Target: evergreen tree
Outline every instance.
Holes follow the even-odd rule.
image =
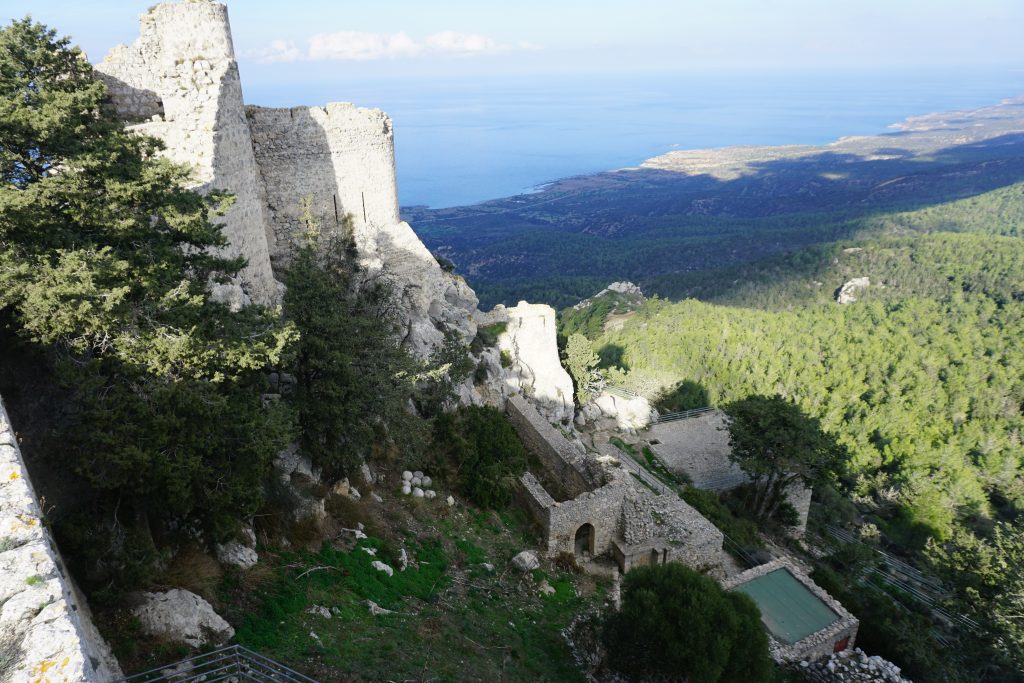
[[[234,276],[245,261],[219,256],[226,241],[211,217],[228,206],[231,198],[221,194],[203,196],[190,189],[190,169],[159,157],[160,141],[127,131],[104,105],[105,89],[80,51],[50,29],[27,18],[0,29],[0,306],[21,336],[47,348],[72,396],[63,452],[68,464],[99,490],[119,501],[115,514],[134,515],[139,533],[148,540],[154,520],[198,519],[220,537],[229,532],[235,519],[255,511],[270,456],[286,442],[290,424],[286,407],[260,401],[263,368],[280,362],[295,333],[274,311],[253,306],[236,313],[210,299],[208,284]]]
[[[568,337],[565,353],[565,365],[574,382],[576,389],[576,397],[578,404],[583,405],[589,402],[592,397],[590,391],[599,359],[592,346],[591,342],[582,334],[574,333]]]
[[[677,563],[640,567],[629,572],[623,580],[622,609],[607,620],[603,636],[612,666],[617,670],[644,677],[695,683],[729,683],[736,681],[754,683],[771,680],[772,666],[768,651],[768,641],[757,606],[745,595],[724,591],[714,580]]]
[[[347,240],[342,236],[318,236],[314,223],[308,241],[293,251],[286,278],[285,313],[302,334],[296,349],[294,366],[297,382],[294,402],[297,409],[303,451],[330,476],[354,473],[368,453],[374,440],[401,440],[415,450],[417,429],[406,409],[422,367],[402,348],[395,335],[394,324],[386,313],[387,290],[367,284],[357,295],[352,286],[354,266]]]
[[[760,519],[769,519],[784,501],[787,488],[798,483],[809,486],[827,481],[836,474],[846,459],[845,449],[839,445],[835,438],[822,431],[818,420],[805,414],[795,405],[780,397],[752,396],[725,406],[723,410],[729,416],[730,457],[751,478],[755,493],[752,503],[754,515]]]

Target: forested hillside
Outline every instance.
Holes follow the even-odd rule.
[[[853,244],[815,247],[783,259],[747,269],[738,283],[730,273],[706,283],[700,292],[731,306],[687,300],[676,303],[656,299],[642,306],[622,330],[595,338],[596,349],[620,348],[627,381],[637,386],[671,386],[686,380],[700,383],[716,405],[756,393],[783,394],[818,416],[829,430],[839,432],[853,454],[849,469],[859,495],[897,505],[899,525],[945,536],[959,516],[992,514],[994,507],[1024,502],[1019,472],[1024,456],[1019,440],[1024,384],[1024,351],[1018,343],[1024,330],[1024,242],[1012,237],[938,233],[913,237],[888,237]],[[873,283],[852,306],[835,304],[834,292],[844,281],[862,275]]]
[[[877,218],[882,236],[816,246],[782,257],[691,278],[662,278],[657,289],[669,295],[700,296],[674,302],[656,297],[639,306],[624,324],[600,326],[599,321],[614,307],[598,301],[583,309],[562,312],[562,329],[590,337],[612,380],[643,392],[670,395],[677,386],[718,406],[753,395],[781,395],[815,417],[849,449],[847,467],[837,486],[856,506],[860,524],[876,524],[887,547],[945,577],[955,612],[973,614],[985,629],[967,638],[957,659],[930,670],[917,661],[915,680],[937,680],[942,667],[952,667],[941,680],[966,680],[986,648],[1012,653],[1023,632],[1013,617],[1021,594],[1015,562],[1021,546],[1020,512],[1024,504],[1022,427],[1024,423],[1024,242],[1015,236],[1024,199],[1018,186],[941,207]],[[896,633],[909,626],[892,626],[900,609],[882,601],[861,614],[876,635],[884,632],[880,618]],[[850,305],[835,302],[836,291],[848,280],[865,277],[871,282]],[[889,654],[902,662],[910,661],[915,647],[909,643]],[[827,497],[825,516],[839,516],[843,504]],[[1015,680],[1005,668],[983,680]],[[856,587],[860,570],[850,570],[845,580]],[[928,626],[914,638],[932,637]],[[936,231],[951,227],[964,232]]]

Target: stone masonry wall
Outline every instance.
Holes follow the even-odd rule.
[[[140,37],[130,46],[118,45],[95,69],[106,83],[113,106],[140,132],[162,139],[166,145],[165,155],[173,161],[194,166],[196,184],[199,190],[222,189],[235,194],[235,204],[221,220],[228,243],[227,254],[244,256],[249,262],[240,274],[242,287],[250,300],[268,305],[279,300],[280,290],[272,275],[267,238],[267,223],[263,213],[249,128],[244,113],[241,84],[232,42],[226,6],[206,0],[194,0],[186,3],[157,5],[140,18]]]
[[[769,646],[772,657],[779,662],[794,662],[804,660],[812,661],[830,656],[838,643],[846,640],[845,648],[850,649],[854,647],[859,624],[859,620],[847,611],[843,605],[818,585],[788,558],[778,558],[767,563],[757,566],[723,581],[723,588],[731,590],[742,584],[780,569],[788,571],[796,580],[827,605],[838,617],[837,621],[793,644],[782,643],[769,635]]]
[[[520,395],[513,395],[508,399],[506,408],[512,423],[526,447],[539,458],[544,466],[560,483],[569,496],[574,498],[601,485],[600,481],[590,469],[583,454],[556,429],[541,416],[533,405]]]
[[[346,215],[351,216],[353,232],[364,245],[371,240],[374,226],[389,226],[399,223],[392,124],[390,118],[381,110],[358,108],[348,103],[332,103],[324,107],[267,108],[250,106],[246,108],[270,223],[275,240],[270,246],[274,260],[287,258],[289,245],[300,237],[306,229],[301,203],[304,197],[311,201],[310,211],[325,231],[338,227]],[[422,258],[432,260],[426,249],[421,244],[417,250]]]
[[[12,426],[0,399],[0,679],[7,683],[102,683],[120,678],[122,674],[108,647],[92,623],[87,606],[69,578],[43,519],[39,502],[30,483]]]
[[[564,552],[574,554],[576,531],[582,526],[589,523],[594,529],[594,540],[591,554],[596,557],[611,551],[613,542],[621,531],[621,509],[625,490],[620,482],[614,482],[596,490],[583,493],[572,500],[554,503],[549,509],[550,520],[547,540],[549,557]]]
[[[340,232],[347,216],[351,218],[351,233],[366,279],[382,278],[391,284],[405,328],[404,344],[423,358],[442,345],[445,330],[455,331],[468,343],[477,333],[472,315],[478,299],[463,279],[445,273],[408,224],[399,218],[392,122],[381,110],[359,108],[349,103],[331,103],[323,107],[270,108],[252,107],[246,108],[267,216],[272,230],[271,252],[276,268],[286,265],[290,248],[308,230],[306,211],[317,222],[320,232]]]

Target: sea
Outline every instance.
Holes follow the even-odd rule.
[[[907,117],[935,112],[979,108],[1024,95],[1024,68],[821,70],[698,73],[674,72],[477,77],[454,80],[423,78],[412,79],[342,80],[315,84],[262,85],[245,93],[248,102],[272,106],[348,101],[385,110],[393,118],[400,205],[438,208],[468,205],[491,199],[536,191],[552,181],[566,177],[637,166],[645,159],[674,150],[746,145],[825,144],[844,136],[880,134]]]

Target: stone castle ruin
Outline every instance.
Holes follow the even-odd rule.
[[[617,458],[607,456],[591,457],[543,418],[531,403],[518,396],[508,398],[507,410],[522,440],[541,463],[540,477],[528,471],[520,478],[522,503],[541,530],[548,557],[570,554],[582,565],[599,556],[607,556],[613,559],[622,573],[639,566],[678,561],[700,570],[717,571],[722,561],[723,533],[674,493],[653,490],[627,470]]]
[[[281,288],[274,273],[286,265],[291,248],[311,217],[323,232],[342,230],[349,220],[360,263],[368,278],[386,278],[396,294],[403,319],[406,347],[424,357],[442,343],[445,331],[456,331],[467,343],[475,334],[476,296],[462,279],[445,273],[409,226],[399,218],[391,119],[382,111],[358,108],[348,103],[331,103],[324,107],[266,108],[245,106],[226,7],[211,0],[194,0],[189,2],[158,4],[140,18],[140,37],[130,46],[117,46],[95,69],[107,85],[111,103],[134,130],[162,139],[169,159],[194,166],[199,189],[220,189],[236,195],[234,204],[222,220],[230,256],[243,256],[249,261],[236,284],[213,286],[216,296],[236,306],[251,302],[270,305],[280,302]]]
[[[603,555],[624,572],[636,566],[677,561],[712,572],[722,564],[722,533],[678,496],[659,491],[614,456],[589,453],[570,438],[575,412],[572,380],[559,363],[554,309],[526,303],[481,313],[473,290],[459,277],[445,272],[399,214],[392,123],[386,113],[339,102],[320,107],[270,108],[245,106],[226,7],[211,0],[158,4],[140,18],[140,37],[130,46],[117,46],[95,69],[107,86],[111,104],[131,129],[163,140],[166,157],[194,168],[194,183],[200,191],[224,190],[236,197],[222,221],[227,255],[245,257],[247,265],[230,284],[210,284],[215,298],[237,309],[248,304],[279,305],[284,290],[279,278],[295,243],[312,227],[352,238],[363,278],[387,282],[393,294],[404,347],[423,358],[432,355],[453,335],[469,345],[481,325],[495,329],[496,345],[476,351],[477,367],[486,370],[487,381],[474,385],[471,378],[459,387],[459,402],[505,406],[519,434],[542,466],[521,478],[521,500],[542,531],[546,553],[552,557],[568,552],[586,563]],[[14,634],[15,652],[0,651],[0,679],[15,681],[109,681],[121,675],[42,524],[42,513],[5,412],[0,403],[0,522],[6,535],[0,538],[0,634]],[[626,413],[612,399],[607,415],[625,415],[623,426],[637,429],[649,422],[649,406]]]

